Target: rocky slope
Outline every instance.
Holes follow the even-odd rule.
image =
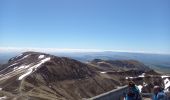
[[[127,84],[128,81],[134,81],[139,88],[141,92],[146,93],[151,93],[155,85],[161,86],[166,91],[170,91],[170,76],[161,75],[161,74],[151,69],[142,63],[134,60],[107,60],[95,59],[92,61],[88,63],[92,65],[96,68],[103,74],[106,76],[107,75],[113,78],[114,79],[118,78],[121,83],[123,84]]]
[[[122,71],[136,70],[138,71],[147,71],[151,70],[150,68],[142,63],[135,60],[108,60],[94,59],[94,60],[89,63],[91,63],[97,66],[98,66],[98,68],[102,70],[106,70],[106,71],[108,70],[119,71],[117,70]]]
[[[115,88],[116,88],[116,86],[120,85],[119,81],[112,79],[109,77],[102,76],[101,74],[96,71],[96,69],[91,66],[72,59],[67,58],[63,57],[58,57],[42,53],[32,52],[26,52],[22,54],[9,60],[9,62],[1,67],[0,74],[0,97],[7,98],[5,99],[26,100],[79,100],[83,98],[87,98],[106,92]]]
[[[163,75],[151,69],[147,66],[140,62],[135,60],[108,60],[94,59],[93,61],[89,62],[92,65],[97,68],[101,71],[104,71],[100,73],[102,73],[109,76],[117,78],[119,78],[119,81],[124,84],[127,84],[128,81],[134,81],[135,83],[139,88],[142,93],[152,93],[153,87],[157,85],[157,86],[161,86],[164,90],[165,92],[170,91],[170,76],[168,75]]]
[[[64,57],[59,57],[47,54],[35,52],[25,52],[18,56],[14,57],[9,60],[7,64],[2,65],[0,68],[0,99],[2,98],[6,100],[64,100],[81,100],[84,98],[88,98],[108,91],[116,88],[120,86],[126,85],[129,80],[133,80],[139,85],[145,82],[145,86],[148,86],[149,78],[146,78],[155,75],[160,78],[160,75],[143,64],[137,61],[133,60],[104,60],[96,59],[88,63],[83,63],[76,60]],[[144,88],[143,91],[149,91]]]

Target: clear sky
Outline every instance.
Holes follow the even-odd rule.
[[[110,50],[133,51],[141,51],[155,53],[170,53],[170,0],[0,0],[0,47],[30,48],[59,48],[82,49],[89,49]]]

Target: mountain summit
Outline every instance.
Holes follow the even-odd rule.
[[[103,76],[99,73],[91,66],[69,58],[63,57],[58,57],[51,55],[42,53],[34,52],[25,52],[18,56],[14,57],[9,60],[7,64],[3,65],[0,69],[0,95],[5,96],[5,97],[10,99],[11,98],[19,100],[72,100],[76,100],[84,98],[88,98],[108,91],[114,89],[117,85],[121,84],[117,81]]]

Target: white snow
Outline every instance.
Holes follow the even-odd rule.
[[[135,77],[128,77],[128,79],[133,79],[137,77]]]
[[[50,57],[46,58],[40,61],[41,62],[29,68],[28,71],[19,77],[18,80],[21,80],[30,74],[35,70],[42,64],[50,60]],[[24,68],[24,67],[25,66],[21,67]],[[28,67],[27,65],[26,67]]]
[[[139,77],[137,77],[125,77],[125,79],[135,79]]]
[[[145,77],[145,73],[143,73],[137,77],[125,77],[125,79],[134,79],[139,77],[140,78],[144,78]]]
[[[142,73],[142,74],[137,77],[140,77],[142,78],[145,77],[145,73]]]
[[[31,54],[27,55],[26,55],[20,59],[18,60],[21,60],[26,58]]]
[[[14,67],[14,72],[17,68],[18,67]]]
[[[23,65],[17,68],[20,69],[24,69],[29,67],[29,65],[25,65],[27,66]]]
[[[140,92],[142,91],[143,86],[141,85],[136,86],[138,87]]]
[[[24,54],[19,54],[21,55],[16,56],[16,58],[20,57]]]
[[[19,67],[14,67],[14,71],[15,70],[25,69],[29,67],[31,65],[23,65]]]
[[[15,63],[9,66],[8,67],[14,66],[15,65],[19,63]]]
[[[45,57],[45,55],[41,55],[37,58],[41,59]]]
[[[170,86],[170,80],[167,78],[164,80],[165,90],[168,91],[168,89]]]
[[[0,88],[0,92],[2,89],[3,88]]]
[[[103,74],[108,73],[106,72],[99,72]]]
[[[170,77],[170,76],[164,75],[160,77],[165,78],[166,78]]]
[[[42,64],[50,60],[50,57],[49,57],[47,58],[46,58],[42,60],[41,61],[40,63],[34,66],[35,70],[37,68]]]
[[[125,79],[133,79],[137,77],[135,77],[125,77]]]
[[[28,57],[29,56],[31,55],[29,54],[27,55],[26,55],[23,57],[17,60],[18,61],[19,61]],[[17,56],[16,58],[20,57],[24,54]]]
[[[5,96],[1,97],[0,96],[0,100],[6,100],[7,97]]]
[[[121,86],[117,86],[117,89],[121,88]]]
[[[19,77],[18,80],[21,80],[25,77],[32,73],[33,69],[31,68],[29,68],[27,73],[24,74]]]
[[[2,70],[5,70],[12,66],[16,65],[18,63],[15,63],[9,66]],[[15,69],[15,68],[14,67],[14,69]]]
[[[147,83],[143,82],[143,85],[145,86],[149,85]]]

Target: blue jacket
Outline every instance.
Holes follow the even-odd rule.
[[[154,94],[153,99],[151,100],[168,100],[166,94],[162,91],[163,92],[158,92],[158,94]]]

